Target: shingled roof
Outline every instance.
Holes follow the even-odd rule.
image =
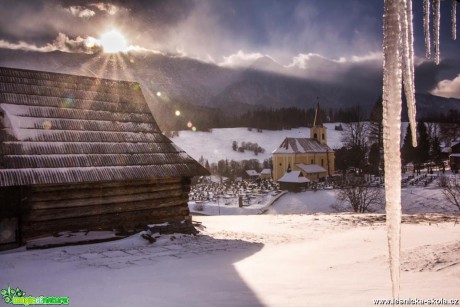
[[[204,168],[162,134],[149,109],[138,83],[62,74],[7,68],[0,68],[0,186],[5,186],[110,181],[176,177],[187,177],[209,174]]]

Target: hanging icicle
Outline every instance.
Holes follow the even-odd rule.
[[[412,146],[417,147],[416,128],[416,124],[415,119],[416,115],[415,98],[414,68],[413,32],[412,0],[402,0],[401,3],[400,14],[402,41],[403,63],[403,75],[404,89],[406,97],[407,105],[412,137]]]
[[[439,44],[440,34],[440,19],[441,15],[440,4],[440,0],[434,0],[433,3],[433,11],[434,19],[433,23],[434,31],[434,39],[435,59],[435,63],[439,65],[440,57],[440,48]]]
[[[452,0],[451,11],[451,17],[452,27],[452,31],[451,35],[453,40],[456,40],[456,8],[457,2],[456,0]]]
[[[423,5],[423,16],[424,26],[425,42],[426,54],[426,58],[429,59],[431,58],[431,48],[430,27],[429,28],[430,21],[430,0],[424,0]]]
[[[400,260],[401,238],[401,156],[400,152],[401,118],[402,101],[401,97],[402,83],[404,83],[404,89],[407,100],[409,119],[411,126],[411,132],[414,146],[416,147],[415,100],[414,61],[413,35],[412,0],[384,0],[384,28],[383,51],[384,58],[383,69],[383,131],[385,171],[386,217],[392,287],[393,298],[399,297],[400,283]],[[439,47],[440,15],[440,0],[433,0],[435,62],[439,64],[440,54]],[[429,13],[430,0],[424,0],[424,23],[426,51],[428,59],[431,52],[430,48]],[[456,4],[452,1],[452,24],[455,25],[456,13]],[[456,34],[452,28],[452,37]]]
[[[400,46],[401,38],[401,0],[385,0],[384,5],[384,32],[383,51],[384,55],[383,78],[383,100],[384,148],[385,170],[386,215],[386,217],[390,265],[390,271],[392,283],[392,294],[394,298],[399,298],[400,280],[400,245],[401,223],[401,189],[400,191],[401,173],[400,142],[401,110],[402,105],[401,92],[401,85],[402,79]]]

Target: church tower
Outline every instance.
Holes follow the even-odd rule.
[[[320,144],[326,144],[327,146],[327,131],[326,127],[323,126],[323,122],[322,119],[319,105],[319,101],[318,100],[315,112],[315,116],[313,124],[313,126],[310,130],[310,138],[317,140]]]

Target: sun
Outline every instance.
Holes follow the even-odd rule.
[[[109,53],[126,52],[129,48],[128,43],[126,39],[119,31],[115,30],[112,30],[103,34],[102,34],[99,40],[97,40],[98,45],[99,45],[103,48],[104,52]]]

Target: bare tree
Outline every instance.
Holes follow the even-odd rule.
[[[439,184],[442,188],[442,192],[446,201],[455,206],[460,210],[460,181],[455,178],[449,178],[446,176],[441,176],[439,180]]]
[[[366,160],[367,148],[369,132],[369,125],[362,109],[359,105],[351,108],[347,112],[347,121],[344,125],[341,140],[346,148],[353,151],[354,155],[357,159],[357,163],[352,163],[349,167],[353,166],[358,168],[361,174],[366,164]]]
[[[369,129],[367,119],[365,114],[360,106],[357,106],[350,108],[349,112],[348,121],[344,125],[344,129],[342,133],[342,141],[346,147],[351,148],[356,146],[360,148],[365,149],[366,148],[369,134]]]
[[[368,212],[372,212],[376,209],[382,207],[384,203],[384,194],[383,189],[377,187],[373,187],[361,177],[349,177],[339,190],[337,195],[337,199],[342,202],[349,202],[354,212],[361,213]]]

